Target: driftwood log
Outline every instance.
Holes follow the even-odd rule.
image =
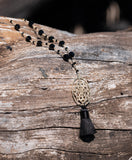
[[[77,36],[77,35],[36,24],[39,28],[43,29],[47,34],[52,35],[59,40],[65,40],[67,46],[76,53],[75,58],[77,62],[77,66],[82,73],[82,77],[86,78],[89,82],[91,93],[91,100],[88,109],[92,120],[97,131],[95,138],[92,142],[86,143],[79,139],[80,115],[79,116],[80,109],[73,101],[71,93],[73,80],[76,76],[74,71],[68,63],[63,61],[54,51],[50,51],[45,47],[35,47],[29,43],[25,42],[24,38],[19,34],[9,22],[10,18],[0,17],[0,160],[9,160],[13,159],[28,160],[99,160],[97,159],[106,160],[127,160],[131,158],[132,154],[132,32],[119,32],[86,34]],[[22,30],[35,38],[33,31],[20,19],[12,19],[17,23],[21,24]]]

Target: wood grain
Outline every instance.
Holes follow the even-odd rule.
[[[44,30],[47,34],[52,35],[59,40],[64,40],[69,49],[75,52],[75,59],[77,62],[77,66],[81,72],[82,77],[88,80],[91,92],[91,98],[89,108],[90,116],[97,130],[94,141],[90,143],[83,142],[79,138],[80,116],[79,114],[80,110],[73,101],[71,93],[73,80],[76,76],[74,71],[68,63],[63,61],[54,51],[49,51],[47,47],[36,47],[26,42],[20,34],[13,27],[8,21],[12,18],[0,17],[0,159],[4,160],[6,159],[45,160],[92,160],[101,159],[114,160],[121,159],[119,160],[129,159],[132,155],[132,32],[118,32],[85,34],[77,36],[77,35],[36,24],[36,26]],[[20,23],[23,31],[35,38],[34,32],[20,19],[13,19],[15,23]]]

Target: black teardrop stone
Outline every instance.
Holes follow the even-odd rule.
[[[57,54],[60,54],[60,50],[57,50]]]
[[[64,41],[60,41],[59,44],[59,46],[64,47],[65,42]]]
[[[26,39],[27,42],[30,42],[31,40],[31,36],[27,36]]]
[[[15,30],[19,31],[20,27],[20,26],[21,25],[17,24],[14,26]]]
[[[28,26],[29,24],[29,27],[33,28],[33,26],[34,22],[30,21],[29,20]]]
[[[37,46],[42,46],[42,41],[37,41],[36,47]]]
[[[43,30],[39,30],[38,33],[40,36],[45,32]]]
[[[51,36],[48,38],[49,42],[53,42],[54,37],[52,36]]]
[[[49,50],[54,50],[55,46],[54,44],[50,44],[49,46]]]
[[[68,62],[69,58],[70,60],[69,54],[64,54],[63,56],[63,60],[67,62]]]
[[[74,55],[74,52],[69,52],[69,55],[71,58],[74,57],[75,53]]]

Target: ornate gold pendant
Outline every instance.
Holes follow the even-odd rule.
[[[72,94],[73,99],[77,105],[81,106],[85,106],[88,105],[90,97],[90,91],[88,83],[85,79],[77,77],[79,78],[75,79],[73,83]]]

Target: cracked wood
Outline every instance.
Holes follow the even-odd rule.
[[[55,160],[62,159],[66,160],[70,159],[83,160],[91,159],[92,160],[99,159],[122,160],[130,158],[132,154],[132,94],[132,32],[124,32],[98,33],[82,35],[77,35],[36,24],[40,28],[44,29],[47,34],[52,35],[59,40],[65,40],[67,47],[76,53],[75,58],[77,62],[77,66],[81,72],[83,77],[88,80],[91,92],[91,97],[90,104],[88,108],[90,112],[90,116],[97,130],[94,141],[87,143],[83,142],[78,138],[80,122],[79,109],[75,104],[72,98],[71,93],[72,85],[73,81],[76,76],[74,71],[68,63],[63,61],[54,51],[50,51],[45,47],[36,47],[26,42],[20,34],[14,30],[12,25],[9,22],[10,18],[0,17],[0,159],[26,159],[37,160],[44,159]],[[31,29],[20,19],[13,19],[16,23],[20,23],[23,31],[35,37]]]

